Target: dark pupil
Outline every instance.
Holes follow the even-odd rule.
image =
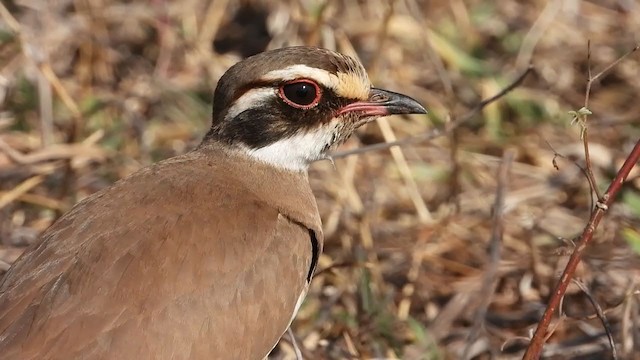
[[[316,97],[316,89],[313,85],[308,83],[301,82],[299,83],[294,83],[285,85],[283,89],[284,94],[287,98],[289,100],[296,104],[301,105],[309,105],[315,101]]]

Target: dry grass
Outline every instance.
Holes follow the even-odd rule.
[[[307,359],[388,358],[417,359],[520,358],[572,248],[572,241],[587,221],[592,204],[587,180],[573,162],[584,159],[579,126],[572,126],[568,111],[582,108],[587,77],[586,41],[592,40],[591,64],[596,73],[640,42],[640,6],[632,0],[436,1],[226,1],[4,0],[0,22],[0,271],[6,270],[24,248],[75,202],[151,162],[190,150],[208,128],[211,92],[220,74],[242,57],[270,48],[296,44],[318,45],[361,57],[376,85],[409,93],[430,108],[430,117],[393,118],[368,126],[346,145],[347,149],[443,129],[443,135],[423,142],[336,159],[336,169],[326,161],[311,168],[311,180],[325,225],[326,247],[312,289],[293,327]],[[544,355],[551,359],[603,359],[612,353],[592,300],[602,308],[621,358],[634,358],[640,351],[640,174],[636,169],[598,231],[577,274],[581,286],[571,284]],[[640,134],[640,57],[636,54],[623,61],[591,88],[589,128],[592,165],[599,188],[604,189]],[[522,85],[453,131],[448,126],[518,76],[531,62],[536,70]],[[492,209],[499,187],[504,196],[501,220],[503,235],[496,252]],[[516,156],[502,177],[497,173],[506,150]],[[291,346],[284,340],[274,356],[292,356]],[[566,157],[556,159],[559,170],[553,168],[554,150]]]

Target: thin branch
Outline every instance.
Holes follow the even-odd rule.
[[[619,58],[610,64],[594,76],[592,76],[591,65],[591,42],[588,40],[587,51],[588,75],[588,79],[585,91],[584,109],[588,110],[591,90],[593,84],[620,63],[620,62],[633,53],[638,50],[639,46],[635,47]],[[579,122],[582,128],[581,137],[583,143],[586,167],[586,172],[592,190],[596,195],[599,201],[602,197],[596,183],[595,177],[593,173],[590,158],[587,121],[588,117],[587,113],[577,115],[581,118]]]
[[[607,335],[609,343],[611,348],[612,354],[612,359],[617,360],[618,358],[617,352],[610,325],[601,307],[597,301],[586,286],[580,281],[573,279],[574,284],[576,284],[583,292],[587,297],[593,306],[596,312],[597,316],[601,321]]]
[[[391,142],[381,143],[365,146],[350,150],[335,152],[330,156],[334,158],[340,158],[372,151],[387,149],[396,146],[400,146],[418,143],[433,139],[441,136],[452,131],[452,130],[469,121],[480,112],[483,108],[501,98],[519,86],[524,80],[534,69],[533,65],[529,65],[527,69],[510,84],[495,95],[489,98],[484,100],[479,103],[467,113],[458,119],[448,124],[447,129],[443,130],[437,129],[418,135],[405,138],[401,140]]]
[[[336,269],[343,268],[351,268],[362,267],[366,265],[360,262],[354,261],[347,261],[343,262],[335,263],[327,267],[320,270],[315,273],[314,277],[317,277],[325,273],[331,272]]]
[[[629,155],[601,199],[596,204],[592,213],[589,221],[578,241],[576,246],[552,295],[527,350],[524,355],[523,360],[530,360],[539,359],[545,339],[547,329],[552,319],[553,315],[566,291],[566,290],[587,246],[591,242],[594,233],[607,210],[612,205],[614,200],[632,169],[640,159],[640,138]]]
[[[587,120],[589,116],[585,113],[577,115],[580,117],[579,123],[582,128],[581,131],[581,137],[583,144],[585,159],[585,165],[586,175],[590,184],[591,192],[595,194],[599,201],[601,198],[600,192],[597,186],[594,174],[593,174],[590,157]],[[588,110],[590,92],[593,81],[591,67],[591,43],[589,39],[587,46],[588,79],[585,96],[584,109]]]
[[[591,78],[587,85],[587,95],[585,103],[588,105],[588,94],[591,90],[591,86],[603,76],[625,59],[636,51],[640,49],[640,45],[636,45],[633,49],[630,50],[619,58],[606,67],[601,71]]]
[[[590,83],[592,78],[591,57],[591,41],[592,40],[588,39],[587,46],[587,62],[588,80],[589,80],[586,91],[585,98],[585,103],[588,104],[589,97],[590,91]]]
[[[287,332],[290,338],[290,342],[292,346],[295,356],[296,360],[303,360],[303,356],[299,346],[298,345],[297,340],[290,326],[287,330]]]

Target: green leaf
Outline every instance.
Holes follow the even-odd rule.
[[[584,116],[588,115],[592,115],[592,112],[588,109],[585,107],[583,107],[579,109],[577,113],[580,115]]]

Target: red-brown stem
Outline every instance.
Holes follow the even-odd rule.
[[[586,247],[591,240],[596,229],[604,215],[608,207],[612,205],[613,201],[630,172],[640,158],[640,138],[604,194],[602,199],[600,199],[587,225],[584,229],[558,283],[550,299],[542,318],[539,323],[532,339],[524,355],[523,360],[532,360],[539,359],[542,351],[548,326],[564,295],[574,273],[581,260],[582,255]]]

